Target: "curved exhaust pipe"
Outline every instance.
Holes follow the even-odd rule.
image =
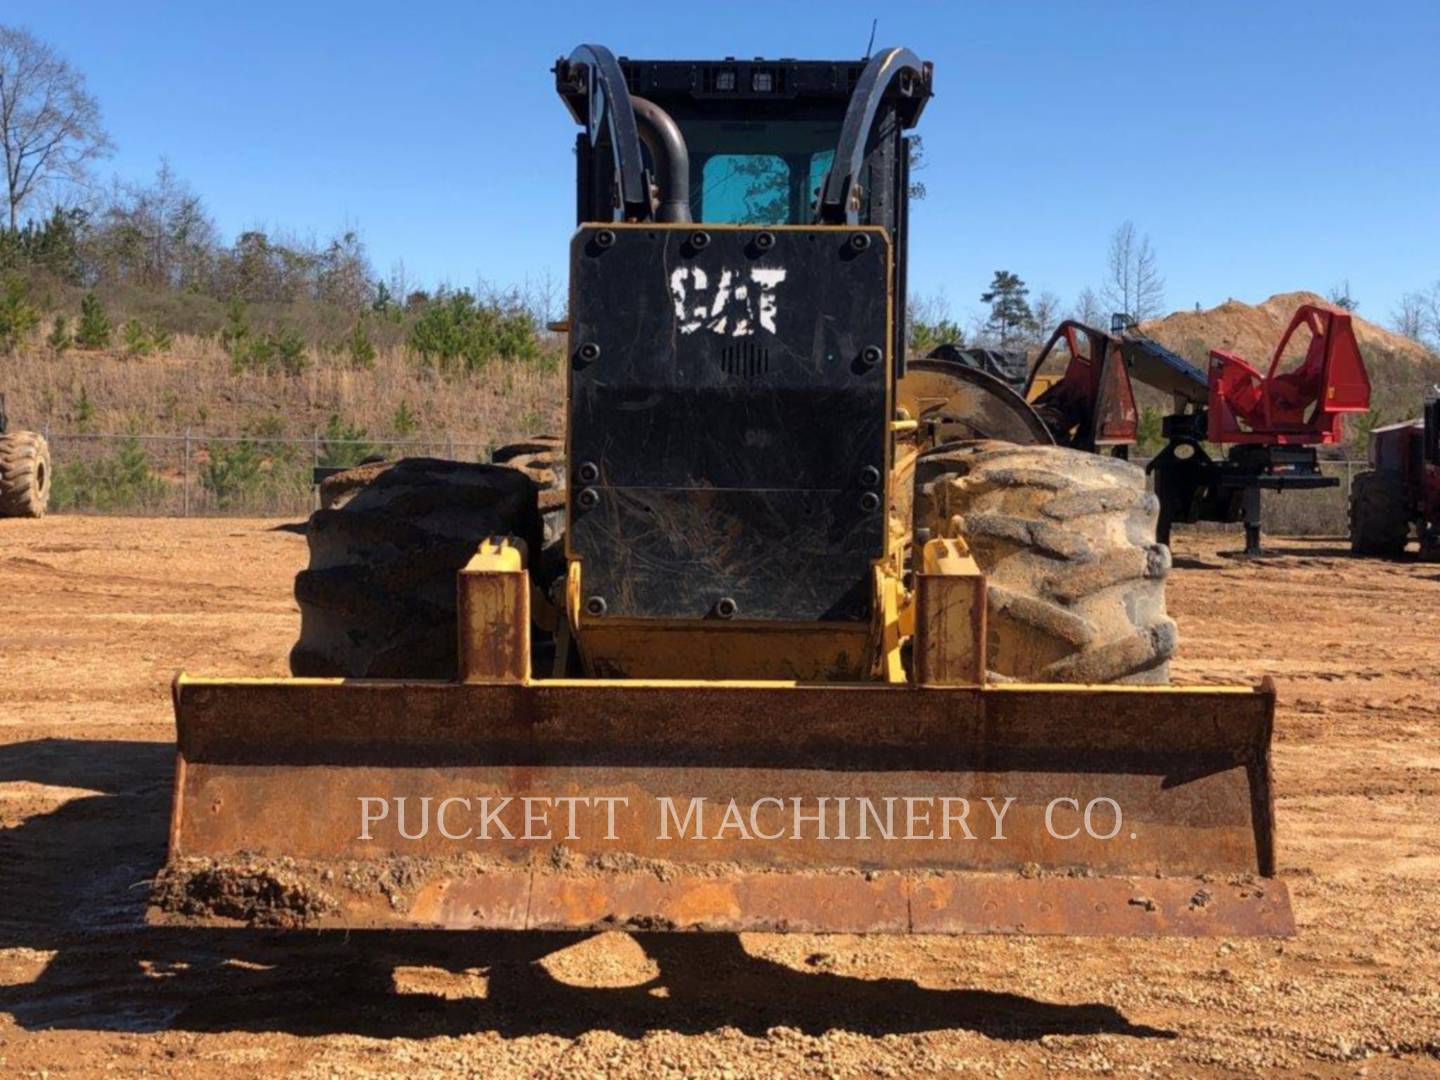
[[[656,220],[662,222],[691,222],[689,154],[679,126],[667,112],[653,102],[634,95],[631,100],[639,138],[649,150],[655,165],[657,186],[659,193]]]

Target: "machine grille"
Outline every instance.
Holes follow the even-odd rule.
[[[767,373],[769,369],[769,352],[767,348],[748,343],[724,346],[721,351],[720,358],[721,368],[729,375],[741,378],[753,378]]]

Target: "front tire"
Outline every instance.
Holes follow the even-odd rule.
[[[42,518],[47,511],[50,493],[51,459],[47,440],[37,433],[21,431],[0,436],[0,517]]]
[[[987,663],[992,675],[1004,680],[1075,683],[1169,683],[1168,662],[1178,646],[1176,626],[1166,613],[1164,583],[1171,564],[1169,549],[1154,540],[1159,502],[1145,490],[1143,470],[1127,462],[1068,448],[983,442],[942,447],[921,458],[917,470],[916,527],[934,538],[963,538],[987,578],[988,591]]]

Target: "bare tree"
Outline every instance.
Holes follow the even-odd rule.
[[[1048,335],[1061,320],[1062,303],[1058,295],[1050,291],[1041,291],[1030,305],[1034,327],[1034,340],[1038,344]]]
[[[163,158],[151,184],[123,184],[117,181],[108,197],[94,213],[87,251],[93,263],[95,276],[101,282],[127,281],[153,287],[185,288],[202,285],[211,273],[218,241],[216,230],[197,195],[174,172]]]
[[[1108,253],[1108,278],[1103,291],[1104,301],[1112,307],[1112,313],[1121,312],[1141,321],[1163,314],[1164,280],[1159,274],[1155,254],[1148,236],[1138,235],[1133,222],[1126,220],[1111,235]]]
[[[3,146],[9,229],[18,229],[20,208],[30,199],[53,185],[79,181],[85,176],[90,162],[110,152],[110,140],[101,126],[99,104],[86,88],[84,78],[50,48],[23,29],[0,26],[0,142]]]
[[[1350,283],[1347,277],[1341,284],[1332,287],[1327,294],[1327,299],[1333,304],[1347,311],[1353,312],[1358,309],[1359,303],[1351,293]]]
[[[329,242],[316,258],[316,294],[318,299],[352,310],[358,310],[369,306],[375,297],[374,274],[363,242],[356,230],[348,229]]]
[[[1440,352],[1440,280],[1437,280],[1425,293],[1419,294],[1421,303],[1421,340],[1433,350]]]
[[[911,135],[908,140],[908,166],[912,178],[909,185],[908,195],[911,200],[918,200],[926,198],[927,192],[926,186],[923,181],[913,180],[914,174],[924,169],[928,164],[923,142],[923,137],[919,135]]]
[[[1402,295],[1397,306],[1392,313],[1392,322],[1395,330],[1405,337],[1418,342],[1422,340],[1426,332],[1426,308],[1427,298],[1423,293],[1412,292]]]
[[[1069,317],[1086,325],[1098,329],[1105,329],[1110,322],[1104,310],[1104,305],[1093,289],[1086,287],[1078,295]]]
[[[963,346],[965,342],[965,333],[953,316],[949,302],[942,291],[927,295],[911,294],[907,299],[906,315],[907,353],[916,356],[924,356],[937,346],[944,344]]]

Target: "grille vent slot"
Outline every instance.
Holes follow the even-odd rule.
[[[720,357],[721,368],[726,374],[739,378],[752,378],[769,373],[769,354],[767,348],[747,342],[742,344],[728,345],[721,350]]]

